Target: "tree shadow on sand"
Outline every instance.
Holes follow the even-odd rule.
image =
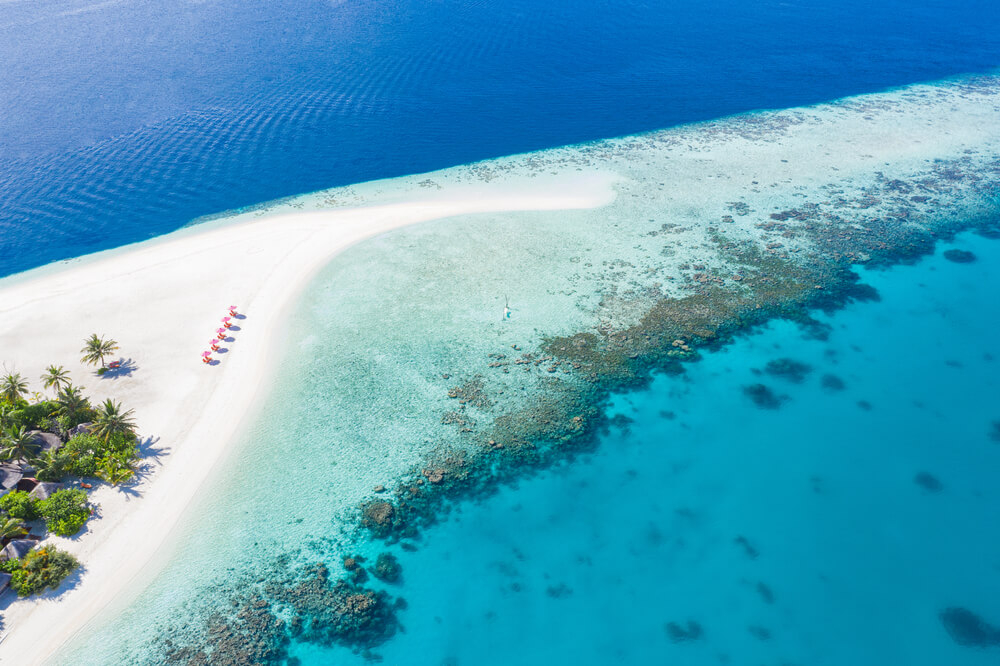
[[[132,358],[127,359],[120,359],[104,369],[104,372],[99,375],[102,379],[116,379],[129,376],[139,368]]]

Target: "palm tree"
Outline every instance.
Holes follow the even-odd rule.
[[[54,388],[57,394],[64,386],[69,386],[71,382],[68,373],[63,366],[49,365],[41,377],[45,389]]]
[[[98,466],[98,475],[112,485],[118,485],[130,479],[135,473],[133,468],[127,463],[110,456],[100,462]]]
[[[106,340],[97,336],[96,333],[85,341],[85,346],[80,350],[83,355],[81,361],[95,366],[99,361],[102,367],[105,367],[104,358],[112,354],[119,349],[117,341],[111,340]]]
[[[71,385],[68,385],[59,391],[56,401],[59,406],[56,412],[65,416],[71,420],[81,411],[90,407],[89,401],[81,392],[82,388],[75,387]]]
[[[53,481],[57,482],[62,480],[66,473],[66,468],[72,461],[72,455],[67,452],[54,450],[46,451],[41,457],[32,460],[32,464],[36,469],[35,477],[41,481]]]
[[[29,460],[33,455],[36,448],[34,435],[30,434],[23,425],[18,428],[11,427],[4,433],[0,447],[0,458],[19,460],[17,459]]]
[[[114,434],[134,434],[136,427],[133,417],[134,410],[130,409],[122,412],[120,403],[114,403],[111,399],[107,399],[97,410],[97,414],[92,432],[100,438],[106,441]]]
[[[20,519],[8,517],[7,520],[0,518],[0,544],[4,540],[17,538],[25,535],[28,532],[24,528]]]
[[[0,379],[0,395],[12,404],[17,402],[19,398],[27,393],[27,383],[19,373],[13,373],[9,372]]]

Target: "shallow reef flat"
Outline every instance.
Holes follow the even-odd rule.
[[[607,416],[612,395],[645,387],[656,374],[682,374],[686,364],[773,319],[791,320],[813,339],[829,335],[829,324],[814,314],[878,296],[859,272],[913,262],[956,234],[969,229],[991,238],[1000,236],[1000,77],[983,76],[857,97],[815,107],[749,114],[658,132],[494,160],[438,172],[314,193],[245,212],[240,217],[410,201],[458,186],[487,192],[495,182],[537,184],[549,176],[582,171],[615,178],[616,200],[598,209],[463,215],[400,229],[359,244],[336,258],[315,281],[298,306],[283,367],[251,433],[198,506],[199,528],[178,534],[178,556],[131,607],[61,655],[65,663],[104,663],[123,656],[106,637],[123,630],[145,649],[131,652],[127,660],[153,663],[282,662],[308,645],[341,645],[368,652],[391,638],[406,613],[376,556],[382,551],[416,549],[424,529],[467,498],[482,496],[534,472],[591,450],[624,419]],[[781,403],[750,386],[750,399]],[[275,481],[276,470],[294,470],[294,480]]]

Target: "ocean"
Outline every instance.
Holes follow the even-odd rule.
[[[163,234],[205,216],[327,187],[433,170],[487,158],[647,131],[757,109],[799,106],[911,83],[991,70],[1000,64],[1000,16],[991,0],[845,1],[577,2],[554,0],[496,3],[462,0],[306,0],[278,3],[48,0],[44,2],[4,2],[0,13],[0,209],[0,276]]]
[[[543,663],[988,664],[1000,655],[1000,541],[991,526],[1000,503],[993,479],[1000,463],[995,292],[1000,275],[997,80],[1000,59],[999,18],[988,3],[621,3],[344,2],[246,8],[233,3],[4,4],[0,53],[19,65],[0,73],[11,111],[0,116],[0,275],[159,235],[211,215],[349,200],[374,202],[410,187],[580,169],[610,170],[622,178],[615,204],[598,210],[459,217],[402,229],[355,246],[332,261],[296,305],[285,361],[268,398],[171,539],[173,556],[127,606],[99,616],[56,663],[363,663],[440,664]],[[947,77],[946,81],[804,109],[808,105]],[[352,185],[527,152],[418,177]]]

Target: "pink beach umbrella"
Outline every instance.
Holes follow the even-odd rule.
[[[204,363],[208,363],[211,362],[211,352],[205,350],[202,354],[202,359]]]
[[[231,316],[236,316],[237,312],[237,306],[233,305],[229,305],[229,312]]]
[[[216,339],[212,339],[209,343],[211,348],[213,351],[217,351],[219,349],[218,342],[220,342]]]
[[[229,328],[233,325],[230,323],[231,317],[223,317],[221,320],[225,328]]]
[[[219,328],[221,329],[217,329],[217,337],[220,341],[226,337],[226,330],[223,328]]]

